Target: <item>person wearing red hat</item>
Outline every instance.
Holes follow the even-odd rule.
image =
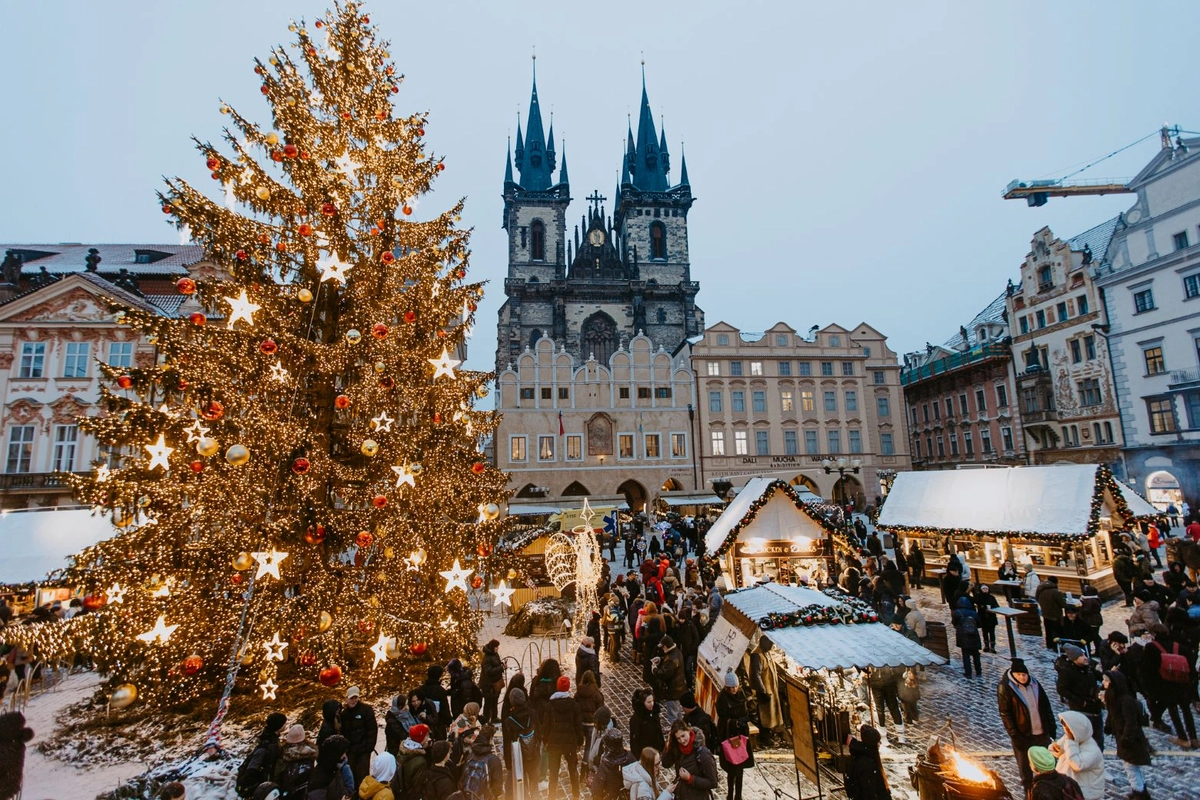
[[[429,743],[430,727],[423,723],[419,723],[410,727],[407,738],[402,742],[396,755],[396,783],[401,787],[423,786],[425,773],[429,767],[429,761],[426,749]]]
[[[566,761],[571,784],[572,796],[578,798],[580,794],[578,763],[578,751],[584,740],[584,730],[581,711],[578,702],[570,695],[571,681],[567,676],[560,676],[557,681],[555,693],[551,695],[548,705],[548,724],[545,737],[549,764],[548,800],[556,800],[561,762]]]

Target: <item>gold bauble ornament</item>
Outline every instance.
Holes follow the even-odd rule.
[[[494,503],[489,503],[484,506],[483,515],[486,520],[494,520],[500,515],[500,509],[498,505]]]
[[[229,447],[225,454],[225,458],[228,463],[234,466],[240,466],[246,464],[250,459],[250,452],[246,447],[240,444],[234,444]]]
[[[370,457],[374,457],[379,452],[379,446],[378,442],[372,439],[367,439],[362,442],[360,449],[363,455]]]
[[[297,297],[301,302],[308,303],[313,299],[313,294],[308,288],[300,288],[297,293]]]
[[[119,528],[124,527],[131,521],[131,517],[127,514],[123,508],[115,508],[112,513],[112,522],[114,526]]]
[[[238,571],[245,571],[253,566],[254,560],[250,553],[244,551],[237,554],[231,561],[233,568]]]
[[[247,666],[254,662],[255,654],[253,650],[249,650],[241,657],[241,663],[243,666]]]
[[[507,573],[507,577],[509,580],[513,580],[517,577],[517,573],[515,569],[510,568]]]
[[[420,474],[423,470],[423,465],[419,462],[415,462],[409,466],[410,472],[413,476]]]
[[[264,186],[259,186],[255,191],[256,197],[262,201],[266,201],[270,199],[270,191],[268,187]]]
[[[266,143],[273,146],[279,143],[279,136],[274,132],[271,132],[266,135],[265,140]],[[276,59],[272,57],[270,62],[274,65],[278,63]]]
[[[362,336],[361,332],[356,329],[351,329],[346,332],[345,337],[346,341],[352,345],[356,344],[361,340]]]
[[[398,645],[397,639],[393,637],[389,637],[386,642],[385,649],[385,653],[389,659],[395,659],[400,658],[403,654]]]
[[[374,363],[374,368],[377,373],[383,373],[386,369],[386,365],[383,361],[379,361]]]
[[[141,508],[146,508],[150,506],[152,499],[148,496],[141,496],[138,501],[138,506]]]
[[[319,632],[324,632],[330,628],[333,621],[332,617],[328,612],[322,611],[319,616],[319,621],[318,628]]]
[[[476,390],[476,396],[480,399],[485,399],[488,395],[489,391],[486,385],[480,385]]]
[[[109,704],[112,708],[123,709],[133,703],[138,698],[138,690],[136,686],[132,684],[127,683],[118,686],[111,694],[109,700]]]
[[[219,443],[215,439],[208,437],[202,437],[196,441],[196,450],[198,454],[205,457],[209,457],[216,454],[219,450]]]
[[[395,555],[395,551],[393,547],[389,546],[384,548],[384,555],[386,559],[393,559]]]

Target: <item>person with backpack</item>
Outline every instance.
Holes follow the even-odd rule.
[[[681,719],[677,719],[671,726],[666,747],[662,754],[662,765],[676,769],[676,780],[673,795],[675,800],[709,800],[712,790],[716,787],[718,778],[716,762],[709,748],[698,742],[695,732]]]
[[[554,800],[557,793],[561,763],[565,759],[572,788],[572,796],[579,797],[578,750],[584,743],[584,732],[583,719],[578,701],[570,695],[570,679],[565,675],[558,678],[556,691],[549,700],[545,736],[545,742],[548,755],[548,799]]]
[[[459,790],[464,796],[465,800],[499,800],[505,796],[505,782],[503,762],[493,751],[493,740],[495,736],[495,729],[493,725],[487,724],[481,727],[471,747],[469,755],[462,768],[458,784]],[[576,786],[576,797],[579,792]],[[554,796],[552,791],[549,797]]]
[[[508,713],[502,721],[502,732],[503,750],[506,768],[511,780],[515,780],[516,771],[514,762],[513,743],[519,743],[524,779],[536,787],[538,770],[540,760],[538,739],[534,716],[527,702],[525,690],[519,688],[511,688],[506,696],[506,703],[509,707]]]
[[[882,765],[880,754],[881,735],[879,731],[869,725],[861,725],[858,739],[848,734],[846,742],[850,757],[845,776],[844,786],[848,800],[892,800]]]
[[[596,800],[619,800],[623,787],[623,777],[622,772],[625,766],[634,762],[634,756],[625,748],[621,732],[615,728],[610,728],[601,735],[599,759],[588,783],[592,798]]]
[[[1122,761],[1130,786],[1130,800],[1149,800],[1150,796],[1147,790],[1142,767],[1150,765],[1152,750],[1143,730],[1141,705],[1133,694],[1124,675],[1117,670],[1110,670],[1103,675],[1104,702],[1108,720],[1108,729],[1115,739],[1117,757]]]
[[[397,766],[395,757],[386,751],[375,756],[371,766],[369,775],[363,779],[356,796],[362,800],[397,800],[390,784],[396,773]],[[415,797],[420,798],[420,792]]]
[[[428,756],[430,764],[425,774],[423,792],[421,796],[422,800],[447,800],[458,791],[456,779],[449,765],[451,747],[447,741],[439,741],[433,743],[428,752]]]
[[[683,712],[683,720],[693,729],[701,733],[703,737],[702,743],[714,750],[720,745],[717,735],[716,726],[711,716],[702,708],[698,705],[693,692],[687,692],[680,698],[680,705]]]
[[[493,639],[482,647],[483,656],[480,686],[483,697],[482,719],[484,723],[496,723],[500,721],[498,704],[500,694],[504,687],[505,670],[503,662],[498,652],[499,640]]]
[[[1015,658],[997,686],[997,704],[1000,717],[1010,740],[1026,794],[1032,782],[1032,774],[1027,755],[1029,748],[1036,746],[1046,747],[1055,737],[1057,730],[1049,697],[1040,684],[1029,672],[1023,659]]]
[[[1171,634],[1165,625],[1158,623],[1150,627],[1148,632],[1152,638],[1144,647],[1141,669],[1142,686],[1150,702],[1159,709],[1167,711],[1170,715],[1175,735],[1168,737],[1170,741],[1181,749],[1188,750],[1199,747],[1191,704],[1195,690],[1196,672],[1194,666],[1195,652],[1188,653]]]
[[[274,774],[280,751],[279,733],[286,723],[286,716],[278,711],[268,715],[263,731],[260,734],[254,748],[237,770],[236,785],[238,796],[244,798],[252,797],[255,790],[259,785],[269,780]]]
[[[424,724],[417,724],[410,728],[408,736],[400,745],[396,759],[396,772],[395,779],[398,797],[402,800],[419,800],[424,788],[424,775],[430,763],[425,749],[429,740],[430,728]]]
[[[1077,782],[1072,778],[1056,769],[1058,763],[1054,754],[1044,747],[1036,746],[1029,749],[1027,757],[1033,776],[1028,796],[1030,800],[1083,800],[1083,794]]]
[[[316,747],[306,741],[306,734],[303,726],[297,723],[288,728],[276,767],[274,782],[279,786],[282,798],[305,798],[310,774],[315,765],[318,754]]]
[[[962,653],[965,677],[969,678],[973,676],[972,665],[977,676],[982,678],[982,673],[980,653],[982,642],[978,615],[969,597],[965,596],[958,599],[957,607],[952,616],[952,624],[956,632],[956,642]]]

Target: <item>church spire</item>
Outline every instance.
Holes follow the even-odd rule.
[[[511,138],[510,138],[506,147],[506,164],[504,181],[506,185],[513,182],[513,175],[511,149]]]
[[[690,185],[686,163],[686,152],[681,150],[681,163],[680,186],[685,186],[690,187]]]
[[[534,72],[527,128],[523,143],[518,127],[518,137],[517,168],[520,174],[520,185],[523,189],[539,191],[551,188],[551,174],[554,168],[554,155],[552,147],[547,147],[536,84],[536,56],[534,56]]]
[[[635,187],[645,191],[665,191],[669,188],[667,178],[667,162],[660,152],[662,148],[655,127],[646,89],[643,66],[643,88],[636,144],[633,148],[630,169]]]
[[[558,184],[562,185],[566,185],[569,183],[566,153],[564,139],[561,166],[559,170]]]
[[[664,173],[669,173],[670,169],[670,161],[668,149],[667,139],[665,131],[665,122],[660,120],[661,129],[660,134],[660,154],[662,161]]]

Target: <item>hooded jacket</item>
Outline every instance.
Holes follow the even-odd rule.
[[[317,736],[317,748],[330,736],[338,733],[338,724],[337,719],[341,706],[341,702],[335,699],[331,699],[324,702],[322,706],[322,723]]]
[[[504,666],[496,648],[492,648],[485,645],[482,651],[484,655],[481,668],[480,689],[485,696],[498,696],[503,688],[505,672]]]
[[[694,733],[688,746],[682,747],[673,739],[663,756],[662,765],[675,768],[677,780],[674,796],[675,800],[708,800],[710,793],[717,786],[717,766],[711,751],[700,743]],[[677,775],[680,771],[685,769],[690,773],[690,778],[686,781]]]
[[[1056,689],[1070,710],[1091,714],[1100,714],[1102,707],[1098,695],[1101,675],[1091,663],[1081,666],[1068,659],[1066,655],[1060,655],[1054,665],[1057,675]]]
[[[378,781],[375,777],[368,775],[363,780],[358,791],[358,797],[364,800],[395,800],[393,792],[389,784]]]
[[[433,765],[427,769],[425,781],[425,800],[445,800],[457,791],[457,781],[447,766]]]
[[[318,754],[317,748],[306,741],[296,743],[287,743],[283,744],[277,763],[274,777],[276,783],[280,783],[281,778],[285,775],[291,765],[300,762],[308,762],[310,766],[315,765]]]
[[[1157,601],[1151,600],[1137,605],[1126,621],[1127,629],[1131,638],[1138,636],[1147,631],[1154,625],[1161,623],[1159,612],[1161,607]]]
[[[631,752],[639,755],[645,747],[652,747],[661,753],[664,747],[664,739],[661,725],[659,719],[659,708],[657,703],[652,711],[646,709],[642,700],[645,694],[645,690],[638,690],[633,697],[633,711],[629,721],[629,739]]]
[[[969,597],[963,596],[958,599],[956,608],[952,615],[952,623],[956,633],[956,643],[960,649],[979,651],[982,647],[982,639],[979,631],[981,624],[973,603]],[[965,623],[969,619],[975,622],[974,631],[967,631]]]
[[[584,734],[580,704],[567,692],[555,692],[548,701],[547,725],[544,740],[548,749],[559,751],[576,749],[583,744]]]
[[[597,709],[605,704],[603,694],[597,686],[592,684],[580,684],[576,690],[575,699],[578,703],[583,720],[589,723],[593,721],[594,715]]]
[[[474,761],[483,761],[487,764],[488,776],[488,784],[493,798],[500,798],[505,797],[505,789],[504,768],[501,759],[493,752],[491,741],[477,741],[472,744],[469,754],[465,760],[464,765]]]
[[[429,724],[438,734],[437,738],[441,738],[453,719],[451,712],[448,694],[442,685],[441,680],[444,670],[440,665],[431,665],[427,671],[427,679],[419,689],[425,699],[437,704],[438,725]]]
[[[1140,703],[1132,693],[1124,675],[1116,671],[1110,671],[1104,674],[1109,680],[1109,686],[1105,691],[1105,707],[1108,714],[1108,729],[1116,741],[1116,751],[1119,759],[1132,764],[1146,766],[1151,763],[1151,749],[1141,724],[1141,710]]]
[[[863,725],[860,731],[861,739],[850,739],[849,744],[850,762],[846,772],[845,791],[849,800],[890,800],[891,796],[883,770],[879,751],[881,736],[877,730],[869,726]]]
[[[1057,771],[1034,774],[1030,788],[1029,795],[1030,800],[1062,800],[1072,779],[1068,776]]]
[[[410,739],[405,739],[396,755],[396,769],[394,782],[406,795],[411,787],[422,787],[424,780],[424,775],[428,767],[428,757],[425,749],[418,743]]]
[[[661,789],[656,784],[639,761],[634,761],[622,767],[622,775],[624,786],[629,792],[630,800],[656,800]]]
[[[534,718],[526,700],[524,691],[518,688],[511,690],[506,700],[509,709],[508,713],[501,722],[505,757],[511,768],[511,746],[523,735],[527,735],[535,730]]]
[[[1066,711],[1058,716],[1065,728],[1069,728],[1076,738],[1072,739],[1064,733],[1057,743],[1061,751],[1058,760],[1056,771],[1074,779],[1080,785],[1085,800],[1103,800],[1105,792],[1105,776],[1102,752],[1094,739],[1091,721],[1084,714],[1077,711]]]
[[[653,673],[658,683],[659,694],[664,701],[678,701],[687,689],[686,678],[686,670],[684,666],[682,654],[678,645],[673,645],[670,649],[662,652],[660,663],[653,669]]]
[[[596,679],[597,686],[601,685],[601,676],[599,659],[594,648],[588,647],[581,645],[578,649],[575,656],[575,680],[576,684],[581,683],[584,672],[591,671]]]

